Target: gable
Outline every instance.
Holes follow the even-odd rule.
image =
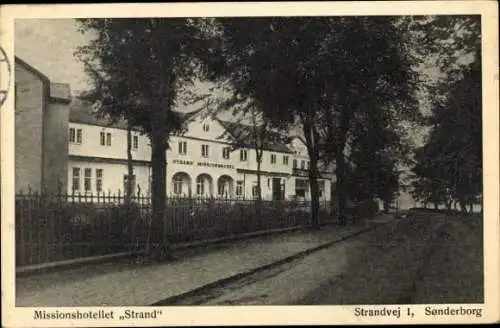
[[[300,156],[308,156],[308,153],[306,145],[304,141],[300,137],[296,136],[294,136],[291,141],[290,146],[290,147],[294,153]]]
[[[184,134],[184,136],[211,140],[226,141],[230,141],[231,139],[230,135],[226,131],[224,127],[222,126],[218,120],[213,118],[212,116],[204,117],[204,115],[198,115],[190,121],[187,125],[187,130]]]

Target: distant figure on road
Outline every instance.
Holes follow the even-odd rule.
[[[355,222],[355,218],[356,204],[352,199],[348,198],[345,205],[344,212],[341,223],[344,224],[346,224],[348,220],[349,221]]]
[[[346,219],[354,223],[356,220],[356,204],[352,199],[348,198],[346,203],[345,206],[345,213]]]

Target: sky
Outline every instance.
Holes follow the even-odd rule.
[[[72,90],[80,90],[84,89],[88,86],[86,77],[83,71],[83,65],[73,57],[73,53],[79,45],[83,45],[88,41],[88,37],[78,32],[76,22],[71,19],[19,19],[15,21],[15,55],[22,59],[46,75],[53,82],[70,84]]]

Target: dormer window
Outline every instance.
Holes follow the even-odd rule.
[[[208,132],[209,130],[209,124],[203,124],[203,130],[204,132]]]

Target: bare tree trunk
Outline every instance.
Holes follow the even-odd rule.
[[[343,147],[337,147],[335,156],[336,160],[336,183],[338,206],[338,215],[341,226],[346,224],[345,210],[346,202],[345,174],[345,163],[343,151]]]
[[[467,213],[467,211],[466,204],[467,206],[465,199],[462,197],[459,198],[459,203],[461,208],[461,212],[463,213]]]
[[[302,119],[303,121],[303,129],[306,141],[310,163],[309,168],[309,180],[311,192],[311,224],[312,228],[317,229],[320,227],[319,220],[319,188],[317,179],[318,177],[318,144],[319,138],[318,134],[314,125],[314,122],[311,118],[307,117]]]
[[[261,173],[262,152],[262,151],[257,150],[256,152],[257,162],[257,198],[258,202],[261,202],[262,200]]]
[[[132,138],[131,127],[130,123],[127,123],[127,161],[128,171],[127,188],[127,192],[125,196],[126,198],[126,205],[130,205],[133,195],[132,191],[133,187],[133,183],[132,178],[134,174],[133,170],[132,155]]]
[[[256,149],[257,167],[257,193],[256,210],[258,221],[259,228],[263,228],[263,222],[264,218],[262,216],[262,200],[261,173],[262,151],[260,151]]]

